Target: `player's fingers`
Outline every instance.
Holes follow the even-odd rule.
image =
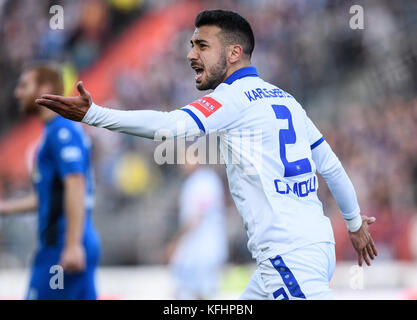
[[[358,265],[361,266],[362,266],[362,255],[361,251],[357,251],[358,257]]]
[[[72,273],[80,271],[80,265],[74,262],[72,263],[67,265],[67,267],[66,271],[70,273]]]
[[[83,269],[85,265],[85,259],[82,255],[79,257],[79,261],[78,259],[80,269]]]
[[[378,254],[376,247],[372,238],[371,236],[370,239],[370,244],[372,251],[375,256],[379,255]]]
[[[369,257],[373,260],[374,258],[374,254],[370,243],[366,246],[366,250],[367,252]]]
[[[364,249],[362,251],[362,255],[364,260],[369,267],[371,265],[370,260],[368,256],[367,251],[368,250]]]
[[[84,88],[82,80],[81,82],[80,80],[77,84],[77,89],[79,92],[81,96],[88,97],[90,96],[90,93]]]
[[[75,268],[74,267],[74,272],[80,272],[84,270],[85,269],[85,265],[83,260],[79,260],[81,261],[78,261],[76,265],[74,266]]]
[[[82,81],[78,81],[76,86],[77,88],[77,89],[81,95],[85,94],[85,89],[83,85]]]
[[[67,263],[66,259],[62,259],[59,264],[63,269],[63,270],[67,272],[70,268],[69,264]]]
[[[73,265],[69,263],[65,263],[67,264],[63,265],[63,269],[66,271],[64,272],[71,273],[74,271]]]
[[[36,99],[35,102],[40,105],[48,108],[54,111],[59,111],[66,110],[67,106],[67,105],[60,102],[54,101],[55,100],[44,99],[40,98],[42,99]]]
[[[71,98],[61,96],[57,95],[47,94],[45,94],[40,97],[43,99],[45,99],[54,101],[59,102],[66,105],[70,106],[71,104]]]
[[[69,260],[71,261],[65,261],[62,265],[63,268],[66,272],[71,273],[82,271],[84,269],[83,264],[82,262],[78,261],[73,261]]]
[[[368,225],[374,223],[376,220],[376,218],[374,217],[366,217],[366,221]]]

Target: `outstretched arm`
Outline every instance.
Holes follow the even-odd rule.
[[[22,198],[17,199],[5,200],[0,200],[0,215],[11,215],[28,212],[32,212],[36,210],[37,208],[37,198],[35,194],[34,193],[30,193],[30,194]]]
[[[77,87],[80,96],[67,97],[45,94],[41,98],[36,100],[37,104],[46,107],[71,120],[76,121],[80,121],[93,126],[105,128],[110,130],[139,136],[151,139],[162,139],[163,136],[167,137],[190,136],[201,135],[200,129],[195,122],[187,113],[182,110],[176,110],[169,112],[165,112],[149,110],[119,110],[104,108],[94,104],[90,94],[84,87],[82,82],[78,82]]]
[[[346,222],[349,232],[349,236],[354,247],[358,255],[358,264],[362,266],[363,259],[370,266],[370,259],[374,259],[377,254],[376,248],[367,226],[375,221],[374,217],[361,216],[356,194],[352,183],[339,160],[325,140],[318,146],[312,150],[312,158],[316,165],[318,171],[326,181],[332,194],[336,201]]]

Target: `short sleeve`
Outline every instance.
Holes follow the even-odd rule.
[[[51,133],[51,147],[54,159],[57,166],[60,177],[63,178],[70,174],[83,174],[85,166],[84,147],[81,133],[73,128],[67,127],[59,127]]]
[[[194,120],[200,129],[202,131],[207,134],[213,132],[225,129],[229,129],[231,125],[238,117],[239,112],[232,98],[228,96],[227,90],[217,90],[195,101],[180,109],[181,110],[189,114]]]

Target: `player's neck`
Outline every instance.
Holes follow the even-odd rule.
[[[223,81],[225,80],[232,74],[236,71],[245,67],[249,67],[251,64],[251,62],[249,61],[239,61],[241,62],[231,65],[230,65],[228,69],[225,77],[223,80]]]
[[[49,109],[45,108],[42,107],[39,111],[39,116],[41,120],[43,123],[47,123],[51,121],[51,120],[57,116],[57,114]]]

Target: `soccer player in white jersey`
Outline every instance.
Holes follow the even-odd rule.
[[[320,173],[326,181],[346,222],[352,244],[357,253],[359,266],[365,261],[367,265],[378,254],[368,228],[375,218],[361,215],[354,188],[339,160],[301,106],[291,95],[260,78],[255,67],[251,66],[251,57],[254,46],[254,37],[250,24],[237,13],[221,10],[207,10],[198,14],[195,21],[195,30],[191,40],[191,49],[187,57],[196,73],[195,82],[198,90],[215,89],[212,93],[182,108],[169,112],[145,110],[124,111],[100,107],[93,103],[91,96],[84,88],[80,81],[77,85],[80,96],[70,97],[44,95],[36,103],[47,107],[70,119],[95,126],[152,139],[164,129],[179,134],[176,127],[180,121],[185,135],[217,132],[220,137],[220,149],[224,158],[238,154],[239,161],[225,162],[230,190],[249,236],[248,247],[258,267],[240,299],[331,299],[332,295],[329,285],[335,266],[334,237],[329,219],[324,215],[322,205],[317,196],[318,181],[315,172]],[[256,142],[252,152],[247,152],[247,146],[235,137],[246,135]]]
[[[221,269],[227,258],[227,242],[225,221],[224,194],[222,181],[213,169],[195,164],[187,163],[181,166],[186,177],[181,189],[179,200],[179,228],[167,248],[168,257],[175,284],[176,299],[212,299],[217,292]]]

